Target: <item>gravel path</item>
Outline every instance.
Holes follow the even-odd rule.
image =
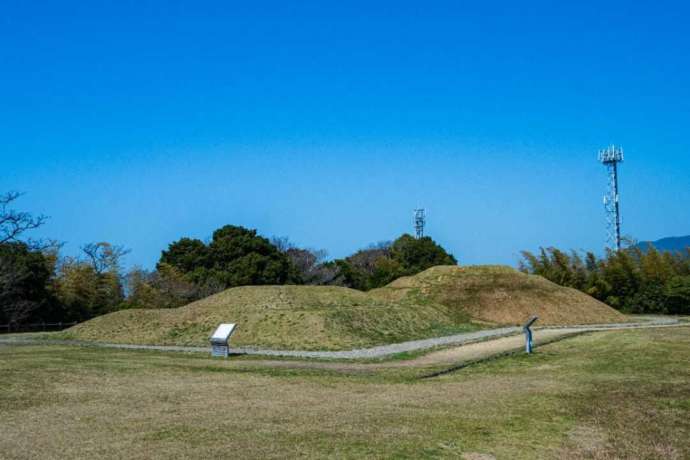
[[[318,351],[276,350],[245,347],[231,348],[231,354],[238,354],[285,357],[334,359],[357,359],[378,358],[405,352],[409,352],[451,345],[463,345],[521,334],[521,327],[503,327],[505,328],[490,329],[441,337],[403,342],[399,343],[366,348],[343,351]],[[161,346],[153,345],[137,345],[102,343],[62,340],[44,340],[37,338],[14,336],[0,339],[0,345],[43,344],[93,346],[107,348],[180,352],[193,352],[210,353],[210,347]],[[559,330],[566,330],[570,332],[582,332],[623,329],[673,326],[681,324],[676,318],[654,317],[647,317],[640,322],[571,326],[549,326],[533,328],[538,331]]]

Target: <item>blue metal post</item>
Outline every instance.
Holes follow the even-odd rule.
[[[526,353],[532,353],[533,341],[532,336],[532,332],[528,327],[524,329],[526,346]]]
[[[530,328],[532,324],[537,321],[538,317],[532,316],[523,326],[523,331],[525,335],[525,349],[528,354],[532,353],[533,345],[533,339],[532,332]]]

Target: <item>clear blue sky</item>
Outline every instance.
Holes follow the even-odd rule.
[[[7,1],[0,15],[0,190],[25,190],[20,208],[52,217],[38,235],[66,241],[65,253],[74,254],[83,243],[105,240],[132,248],[126,262],[151,268],[168,243],[182,236],[205,238],[217,227],[230,223],[258,229],[264,235],[286,235],[299,245],[327,249],[332,257],[341,257],[365,245],[412,231],[412,208],[423,205],[429,212],[428,232],[464,263],[516,263],[519,251],[545,245],[600,250],[605,243],[601,198],[605,184],[605,170],[596,160],[597,150],[611,143],[622,144],[627,156],[621,179],[624,232],[641,240],[690,233],[690,9],[685,2],[531,2],[175,2],[171,1],[47,2]]]

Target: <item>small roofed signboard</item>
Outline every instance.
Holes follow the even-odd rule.
[[[229,353],[229,339],[236,328],[236,324],[232,323],[224,323],[219,325],[215,332],[211,335],[210,340],[212,348],[212,356],[227,357]]]

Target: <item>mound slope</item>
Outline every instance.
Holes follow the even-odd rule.
[[[520,324],[533,313],[539,316],[541,325],[554,324],[572,325],[624,321],[623,315],[579,291],[558,286],[540,277],[524,274],[508,267],[482,266],[471,267],[437,266],[414,276],[401,278],[385,287],[366,293],[342,287],[324,286],[252,286],[233,288],[177,309],[125,310],[98,317],[69,329],[61,335],[73,339],[116,343],[205,346],[212,331],[220,322],[236,322],[239,328],[231,340],[234,345],[284,349],[329,350],[351,349],[475,330],[482,326]]]
[[[320,286],[248,286],[231,289],[176,309],[124,310],[98,317],[74,327],[64,333],[65,337],[82,340],[121,343],[206,346],[210,335],[220,322],[235,322],[239,326],[231,341],[236,346],[256,346],[268,348],[318,350],[336,350],[371,346],[478,329],[464,312],[431,303],[419,305],[406,299],[394,302],[370,296],[363,292],[342,287]]]
[[[504,325],[512,324],[518,325],[534,314],[540,317],[538,325],[564,325],[604,323],[624,321],[625,317],[613,308],[577,290],[560,286],[539,276],[528,275],[506,266],[436,266],[414,276],[399,278],[385,287],[370,292],[370,296],[387,301],[409,301],[413,299],[441,304],[453,310],[462,310],[475,320]]]

